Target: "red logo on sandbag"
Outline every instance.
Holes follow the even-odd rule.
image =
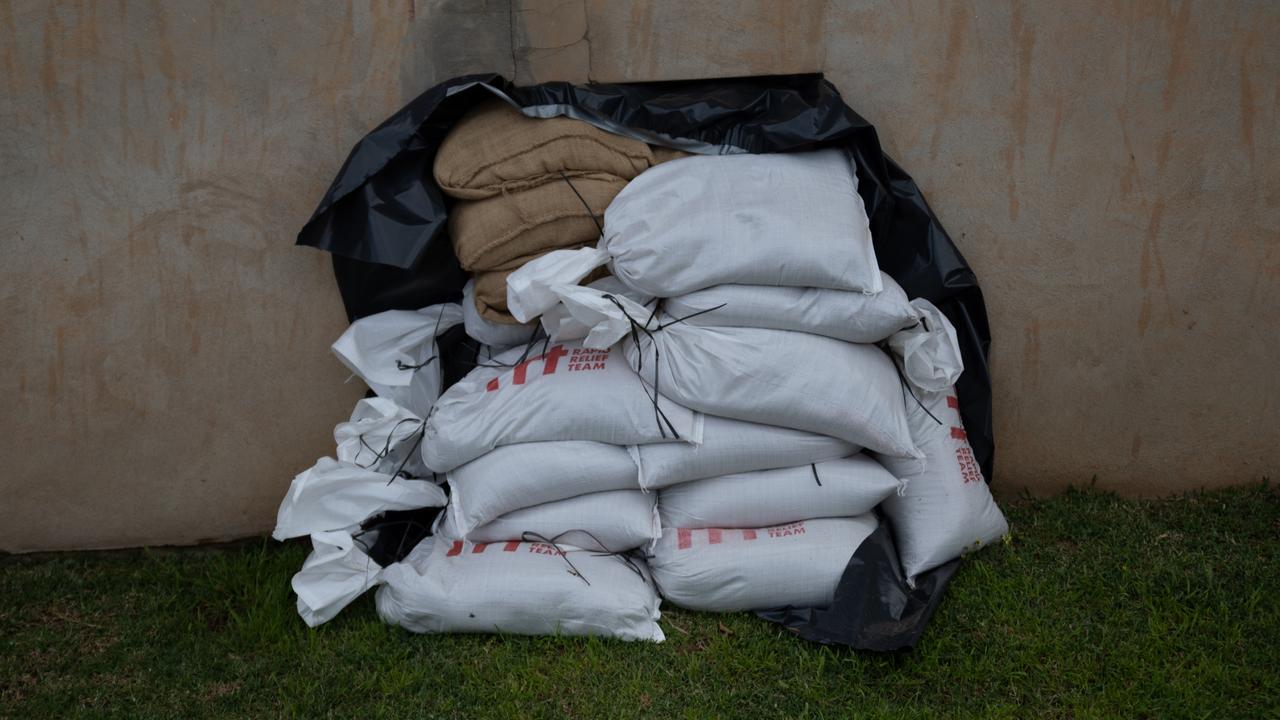
[[[806,534],[805,522],[800,521],[783,525],[758,529],[733,529],[711,528],[700,530],[683,528],[677,529],[677,549],[683,550],[693,548],[695,533],[705,533],[706,543],[710,545],[716,545],[723,544],[727,538],[741,537],[743,541],[755,541],[763,532],[767,538],[780,538]]]
[[[960,426],[951,426],[950,431],[950,437],[961,442],[956,449],[957,462],[960,469],[964,485],[973,482],[981,482],[982,475],[967,439],[967,432]],[[946,400],[948,408],[956,410],[956,422],[961,423],[958,398],[954,396],[948,396]]]
[[[528,543],[528,552],[536,554],[543,554],[561,555],[565,553],[557,547],[543,543]],[[446,557],[452,557],[462,555],[466,544],[461,540],[454,540],[450,548],[446,553]],[[519,541],[509,541],[502,544],[502,552],[516,552],[523,544]],[[491,543],[479,542],[481,543],[472,543],[471,554],[483,554]]]
[[[568,372],[603,370],[612,350],[598,350],[582,348],[576,348],[571,351],[567,350],[560,344],[549,349],[545,354],[529,358],[514,367],[511,381],[513,385],[523,385],[527,382],[529,366],[539,360],[543,361],[542,376],[555,374],[562,358],[568,358],[566,366]],[[498,390],[500,386],[500,378],[493,378],[486,384],[486,391],[490,392]]]

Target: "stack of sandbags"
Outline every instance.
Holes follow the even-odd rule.
[[[510,325],[514,321],[507,311],[505,281],[510,272],[553,249],[593,245],[599,237],[599,222],[607,206],[629,181],[648,168],[682,153],[606,132],[585,122],[562,116],[544,119],[525,116],[509,104],[497,98],[478,104],[455,125],[440,146],[434,165],[434,176],[442,191],[457,200],[449,214],[449,230],[455,252],[463,268],[474,274],[473,298],[479,318],[493,323]]]
[[[486,630],[520,633],[594,634],[630,639],[662,639],[656,622],[658,601],[643,554],[661,533],[653,495],[640,490],[638,469],[626,446],[656,444],[686,445],[701,440],[702,423],[699,415],[656,394],[636,378],[619,348],[587,349],[577,342],[551,343],[544,340],[513,348],[484,361],[439,397],[425,424],[421,456],[427,467],[447,478],[453,500],[436,528],[430,549],[421,549],[385,577],[377,605],[386,620],[422,632]],[[483,622],[454,612],[463,606]]]
[[[801,466],[728,475],[666,487],[659,494],[659,507],[665,535],[654,551],[653,568],[664,597],[683,607],[716,611],[761,609],[784,606],[819,607],[829,605],[851,554],[878,525],[871,512],[881,501],[901,490],[901,482],[872,459],[861,453],[843,458]]]
[[[634,372],[619,345],[591,350],[575,340],[544,340],[507,351],[482,364],[438,398],[427,421],[421,450],[424,464],[447,478],[451,498],[429,546],[417,548],[408,560],[383,573],[378,608],[387,621],[421,632],[493,629],[509,632],[550,632],[602,634],[629,639],[647,636],[636,630],[635,617],[656,618],[656,583],[650,586],[652,603],[633,580],[653,581],[646,558],[663,536],[656,487],[735,473],[745,474],[842,458],[858,451],[852,443],[825,435],[697,414],[661,395]],[[599,597],[600,584],[621,579],[624,601]],[[483,623],[455,613],[457,598],[464,598]],[[596,623],[588,626],[578,622],[593,607]],[[890,491],[899,484],[888,477]]]
[[[644,381],[678,403],[711,416],[828,435],[871,452],[890,469],[862,455],[762,472],[739,472],[663,489],[658,497],[664,532],[650,562],[665,598],[694,609],[729,610],[828,605],[850,556],[878,524],[872,509],[888,498],[892,507],[914,509],[890,513],[901,536],[923,515],[908,481],[948,475],[936,460],[931,429],[916,420],[924,390],[945,391],[960,371],[953,329],[927,301],[910,302],[892,280],[879,272],[852,164],[835,150],[792,155],[700,157],[677,160],[642,174],[621,193],[606,211],[604,232],[598,247],[552,253],[514,273],[509,280],[509,306],[521,321],[540,314],[553,340],[580,338],[586,348],[621,343],[631,367]],[[969,531],[968,541],[990,542],[1004,532],[1003,520],[986,493],[983,518],[966,517],[953,523]],[[633,292],[621,295],[575,284],[590,271],[604,265]]]
[[[377,612],[387,621],[417,632],[571,633],[659,641],[659,594],[686,608],[719,611],[828,606],[858,547],[888,518],[908,577],[931,569],[1007,531],[969,451],[953,385],[961,370],[954,330],[938,310],[879,271],[852,163],[842,152],[687,157],[653,167],[662,156],[643,145],[570,120],[529,120],[499,103],[478,108],[442,145],[435,173],[444,190],[457,198],[452,239],[465,266],[477,274],[464,292],[465,307],[447,304],[411,312],[391,311],[355,322],[333,347],[337,355],[378,396],[360,402],[350,421],[336,428],[337,460],[324,459],[297,477],[280,510],[279,537],[312,534],[314,552],[294,581],[300,611],[311,625],[328,619],[363,591],[378,585]],[[370,556],[369,535],[382,533],[381,513],[445,506],[427,539],[379,565]],[[463,379],[443,391],[436,336],[460,323],[487,348]],[[567,190],[572,202],[549,214],[533,212]]]
[[[526,345],[486,360],[438,398],[441,376],[436,337],[462,320],[462,308],[448,303],[414,312],[392,311],[357,320],[333,346],[334,353],[379,396],[359,401],[350,421],[335,428],[338,460],[325,458],[295,478],[281,506],[275,535],[279,540],[311,534],[314,551],[293,581],[300,613],[311,626],[327,621],[364,591],[380,586],[376,608],[385,620],[419,632],[475,631],[586,634],[659,641],[658,597],[642,554],[632,552],[657,540],[660,531],[653,495],[640,491],[637,466],[626,445],[653,442],[683,444],[702,436],[698,414],[660,398],[651,400],[622,357],[572,344]],[[444,507],[448,498],[439,484],[446,480],[460,491],[448,514],[422,530],[435,534],[384,566],[374,561],[371,547],[388,525],[377,521],[387,513]],[[583,465],[564,477],[564,460],[573,458]],[[515,480],[522,475],[533,483],[523,495]],[[496,494],[487,491],[498,479],[506,481]],[[410,411],[396,401],[415,404]]]

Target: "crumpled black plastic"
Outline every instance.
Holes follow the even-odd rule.
[[[353,150],[296,242],[332,252],[336,278],[350,320],[390,309],[412,309],[459,299],[466,277],[451,249],[445,226],[451,201],[437,187],[430,171],[439,143],[459,117],[481,99],[499,93],[521,108],[538,107],[541,114],[567,114],[650,141],[706,152],[790,152],[834,146],[845,148],[856,162],[860,194],[867,209],[878,262],[913,297],[924,297],[937,305],[956,327],[966,369],[957,384],[960,411],[975,457],[988,480],[994,476],[991,386],[987,360],[991,338],[984,301],[977,279],[908,174],[882,151],[874,127],[845,104],[835,87],[817,74],[643,83],[580,85],[556,82],[520,88],[498,74],[477,74],[451,79],[424,92],[360,141]],[[814,640],[879,649],[912,644],[932,612],[907,612],[909,602],[895,609],[890,599],[901,594],[886,585],[891,574],[902,588],[900,569],[887,570],[871,553],[894,557],[881,546],[891,538],[858,549],[867,559],[860,565],[874,572],[843,581],[841,587],[881,588],[879,616],[868,605],[842,605],[847,623],[834,623],[815,610],[801,634]],[[934,573],[907,597],[932,609],[943,592],[951,572]],[[797,611],[788,612],[786,624],[796,626]],[[882,622],[883,617],[898,617],[899,623]]]
[[[882,517],[880,525],[859,547],[850,560],[837,587],[832,605],[826,608],[783,608],[758,611],[757,616],[781,624],[800,637],[815,642],[883,652],[906,650],[915,646],[942,598],[947,585],[959,566],[959,558],[918,576],[913,589],[904,580],[891,530]]]
[[[421,508],[423,509],[387,511],[365,521],[361,524],[360,531],[353,536],[370,559],[380,567],[384,567],[404,559],[414,547],[427,537],[438,515],[442,512],[442,508]]]

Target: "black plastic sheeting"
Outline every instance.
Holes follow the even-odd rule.
[[[387,511],[365,521],[354,537],[371,560],[381,567],[385,567],[402,559],[419,543],[428,536],[438,515],[442,512],[442,508],[424,508],[412,510]]]
[[[824,644],[851,646],[859,649],[888,652],[910,649],[915,646],[945,593],[945,589],[960,563],[958,558],[918,577],[913,589],[904,580],[893,538],[886,520],[882,516],[880,525],[859,547],[849,562],[837,587],[832,605],[826,608],[784,608],[756,612],[758,616],[780,624],[804,639]]]
[[[913,297],[925,297],[941,309],[957,328],[965,369],[957,385],[961,414],[977,461],[990,481],[994,465],[990,378],[987,364],[990,336],[984,300],[975,276],[927,204],[914,180],[882,151],[874,127],[845,104],[835,87],[817,74],[686,81],[578,86],[560,82],[520,87],[493,73],[452,78],[420,95],[357,143],[297,241],[333,253],[335,276],[350,320],[390,309],[412,309],[459,299],[467,276],[458,265],[445,230],[450,202],[435,184],[430,170],[440,142],[459,117],[480,100],[498,93],[533,116],[570,115],[616,132],[700,153],[789,152],[835,146],[845,148],[856,161],[859,191],[868,212],[878,262]],[[890,532],[884,526],[854,554],[840,585],[835,606],[829,609],[772,611],[763,614],[811,640],[879,651],[913,646],[956,567],[953,563],[919,577],[913,590],[903,582]],[[440,344],[448,383],[471,362],[457,337]]]

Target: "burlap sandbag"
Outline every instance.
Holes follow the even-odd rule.
[[[507,312],[506,279],[513,270],[489,271],[478,272],[473,275],[475,295],[475,303],[477,311],[482,318],[494,322],[506,324],[517,324],[516,320]]]
[[[477,105],[454,126],[441,144],[434,165],[434,177],[444,193],[460,199],[476,200],[560,180],[561,171],[570,177],[602,173],[628,180],[678,151],[664,151],[658,154],[643,142],[603,131],[585,122],[565,117],[529,118],[497,98]]]
[[[514,261],[552,250],[594,243],[598,239],[604,210],[627,183],[624,179],[604,174],[592,174],[574,178],[570,181],[559,178],[554,182],[516,191],[508,191],[490,198],[456,203],[449,217],[449,231],[456,254],[463,268],[474,272],[504,269]]]
[[[546,253],[542,252],[530,257],[520,258],[508,265],[506,269],[476,272],[473,276],[474,284],[475,303],[478,314],[487,320],[505,324],[518,324],[517,320],[508,313],[506,280],[509,275],[524,264]],[[585,285],[609,275],[607,268],[601,267],[596,269],[580,283]]]

